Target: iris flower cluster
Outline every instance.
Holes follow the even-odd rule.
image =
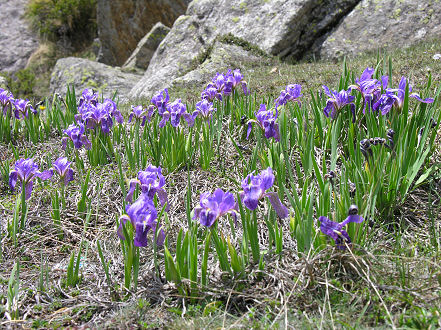
[[[186,104],[182,103],[181,99],[177,99],[173,102],[170,102],[170,96],[169,98],[168,88],[163,90],[152,97],[151,101],[152,105],[148,111],[148,116],[150,119],[155,110],[161,118],[161,120],[159,123],[159,127],[164,127],[169,120],[170,124],[174,127],[180,126],[179,125],[181,117],[185,119],[189,126],[193,126],[194,122],[193,116],[187,112]]]
[[[88,129],[94,130],[98,128],[105,134],[109,133],[113,125],[114,120],[121,124],[123,122],[123,118],[120,112],[117,108],[116,103],[110,99],[105,99],[103,103],[98,102],[96,93],[91,92],[91,91],[87,89],[83,91],[78,108],[78,113],[75,117],[76,122],[79,124],[81,123]]]
[[[31,102],[27,99],[15,99],[12,93],[5,89],[0,88],[0,105],[2,106],[2,110],[3,116],[8,116],[9,109],[13,112],[13,116],[18,120],[24,119],[29,117],[29,111],[33,113],[33,114],[37,114],[37,110],[32,106]],[[12,117],[12,112],[11,115]]]
[[[276,109],[267,109],[265,104],[261,104],[259,109],[257,113],[255,113],[256,120],[251,119],[246,123],[248,124],[247,131],[247,140],[251,132],[253,123],[257,124],[264,132],[265,137],[268,139],[273,138],[277,141],[281,140],[280,139],[279,125],[276,122],[278,114]]]
[[[147,236],[150,230],[155,234],[157,226],[157,211],[153,201],[156,194],[162,206],[166,206],[166,212],[169,208],[167,194],[163,188],[165,181],[161,168],[149,165],[145,171],[139,171],[137,179],[130,180],[130,188],[125,201],[132,203],[134,191],[137,185],[142,189],[139,198],[133,204],[129,204],[126,208],[126,213],[120,217],[120,225],[117,231],[118,236],[121,240],[125,239],[123,232],[123,225],[130,221],[135,231],[134,242],[135,246],[142,247],[147,246],[148,240]],[[158,232],[156,243],[161,246],[165,239],[165,233],[161,227]]]
[[[276,110],[279,106],[283,106],[287,104],[287,102],[291,101],[297,103],[301,106],[301,101],[299,100],[303,95],[301,92],[301,85],[297,84],[290,84],[286,86],[285,90],[282,90],[279,97],[278,98],[275,103],[275,106]]]
[[[402,77],[399,84],[398,88],[395,89],[387,88],[385,93],[380,96],[376,102],[372,106],[374,111],[380,111],[383,116],[390,112],[392,108],[396,108],[400,113],[403,107],[406,89],[408,81],[405,77]],[[412,93],[412,87],[409,83],[408,90],[409,88],[409,97],[413,98],[423,103],[433,103],[434,99],[432,98],[427,98],[423,99],[416,93]],[[386,82],[387,87],[387,79]]]
[[[288,209],[284,206],[275,192],[266,192],[273,186],[275,178],[271,167],[267,168],[258,175],[250,174],[242,181],[242,189],[240,196],[243,203],[251,212],[257,208],[260,200],[267,197],[274,208],[277,214],[280,218],[284,218],[288,217],[289,213]],[[220,217],[227,214],[231,215],[236,222],[238,211],[238,205],[235,201],[233,193],[225,192],[220,189],[216,189],[212,195],[208,192],[204,193],[200,196],[200,203],[194,210],[194,214],[193,219],[198,219],[203,226],[212,227]]]
[[[75,116],[76,124],[72,124],[62,132],[68,136],[62,137],[62,146],[64,151],[69,140],[73,142],[75,148],[79,149],[84,146],[88,150],[92,147],[91,143],[87,137],[86,133],[86,129],[91,130],[98,130],[105,134],[109,134],[113,126],[115,119],[119,124],[123,123],[123,117],[117,107],[115,102],[110,99],[105,99],[103,103],[98,102],[98,94],[89,89],[85,89],[80,98],[78,108],[78,112]]]
[[[348,90],[343,90],[339,92],[335,91],[330,91],[327,86],[323,86],[325,93],[329,98],[323,111],[326,117],[336,118],[338,114],[345,106],[349,105],[353,116],[353,122],[355,122],[355,104],[353,103],[355,98],[351,93],[354,90],[360,92],[363,102],[363,113],[366,113],[366,110],[378,112],[385,116],[388,113],[394,108],[399,112],[403,109],[405,94],[408,81],[405,77],[401,78],[398,88],[388,88],[389,76],[382,76],[380,80],[374,79],[373,76],[375,69],[367,67],[363,72],[360,77],[356,79],[354,84],[349,86]],[[416,93],[412,93],[412,87],[409,83],[409,96],[423,103],[431,103],[435,100],[432,98],[427,98],[423,99]]]
[[[215,76],[202,93],[201,98],[212,102],[215,98],[222,102],[223,96],[227,96],[232,94],[240,84],[242,88],[244,94],[247,95],[249,94],[246,81],[243,80],[243,76],[238,68],[232,71],[231,69],[224,73],[217,73]]]

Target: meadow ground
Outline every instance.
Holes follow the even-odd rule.
[[[397,86],[402,75],[409,78],[415,91],[434,97],[441,83],[441,60],[433,60],[433,55],[441,52],[440,40],[390,52],[386,55],[368,54],[345,62],[350,71],[345,75],[343,62],[320,62],[289,64],[270,61],[261,66],[243,67],[241,71],[252,93],[249,97],[239,96],[215,103],[218,110],[208,131],[199,122],[191,132],[185,128],[171,140],[169,148],[153,143],[148,131],[134,133],[133,125],[114,126],[111,148],[107,145],[105,161],[95,166],[83,148],[77,155],[83,161],[74,161],[75,180],[66,187],[66,200],[58,217],[54,214],[53,199],[59,188],[55,180],[35,183],[24,226],[12,236],[11,229],[19,193],[11,194],[8,183],[9,172],[17,159],[32,157],[42,170],[50,167],[54,160],[65,153],[62,149],[62,130],[54,126],[49,128],[44,138],[35,143],[24,132],[24,125],[13,143],[0,142],[1,181],[0,186],[1,245],[0,294],[1,328],[48,328],[82,326],[96,328],[374,328],[441,328],[440,206],[441,185],[439,135],[440,101],[423,107],[413,99],[409,106],[409,122],[420,112],[431,111],[428,118],[422,113],[417,122],[426,124],[417,127],[391,115],[379,121],[378,135],[395,125],[416,135],[397,134],[408,145],[397,139],[395,151],[375,149],[373,164],[351,148],[350,137],[368,137],[370,121],[357,122],[357,129],[349,130],[350,112],[336,125],[322,115],[327,95],[318,94],[323,84],[337,90],[340,84],[345,87],[367,67],[378,67],[378,72],[389,73],[389,56],[393,67],[390,86]],[[118,218],[123,214],[128,181],[152,162],[162,166],[170,211],[161,217],[172,258],[177,252],[176,244],[181,229],[189,228],[189,212],[198,205],[200,194],[220,188],[235,194],[241,190],[241,180],[254,169],[257,173],[271,165],[275,171],[279,196],[292,212],[289,218],[278,219],[267,201],[261,201],[257,217],[261,264],[245,257],[239,264],[240,271],[221,270],[215,246],[208,253],[207,266],[208,282],[201,284],[201,264],[204,258],[205,228],[195,225],[192,236],[198,243],[196,281],[191,282],[191,274],[184,275],[187,259],[181,264],[179,281],[166,280],[166,253],[163,247],[153,248],[153,243],[141,249],[137,288],[125,288],[124,257],[116,231]],[[272,104],[286,84],[302,84],[302,107],[295,104],[285,106],[289,115],[280,117],[281,143],[265,140],[255,124],[250,139],[246,139],[246,121],[252,118],[260,103]],[[326,215],[338,220],[346,216],[348,206],[355,201],[366,220],[360,225],[350,224],[348,231],[353,240],[352,248],[341,250],[320,232],[319,216]],[[252,255],[241,247],[243,231],[241,220],[237,225],[223,217],[218,219],[218,230],[230,238],[240,257]],[[413,152],[408,172],[398,174],[401,189],[391,196],[394,166],[404,166],[399,158],[404,159]],[[201,90],[170,90],[171,101],[180,96],[193,110]],[[281,237],[269,234],[268,219],[276,219]],[[131,159],[127,147],[146,151],[142,159]],[[338,189],[325,180],[330,172],[327,166],[337,173]],[[69,264],[79,270],[78,277],[72,284],[68,279]],[[350,197],[349,186],[342,178],[350,178],[356,185],[356,195]],[[96,242],[100,243],[109,278],[105,273]],[[368,184],[383,179],[383,188],[371,189]],[[432,114],[435,119],[437,132],[430,131],[428,127]],[[130,106],[121,106],[123,116],[128,119]],[[136,145],[134,134],[141,134],[142,146]],[[299,247],[307,238],[312,244],[303,250]],[[156,118],[147,127],[157,134],[153,127],[160,120]],[[189,143],[185,134],[197,134]],[[301,221],[312,225],[308,230],[300,225]],[[77,265],[75,260],[81,246],[82,252]],[[283,249],[277,250],[277,240],[282,241]],[[15,213],[20,219],[20,205]],[[293,194],[300,196],[297,204]],[[233,253],[228,249],[230,263]],[[430,76],[433,82],[426,88]],[[69,156],[76,156],[71,148]]]

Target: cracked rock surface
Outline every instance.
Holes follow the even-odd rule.
[[[344,18],[341,23],[326,39],[323,44],[315,47],[321,58],[330,59],[357,55],[370,50],[374,51],[380,48],[405,47],[414,44],[423,39],[441,37],[441,2],[437,0],[416,1],[412,0],[364,0],[355,7],[353,11]]]
[[[217,36],[230,34],[247,42],[256,45],[268,54],[279,56],[284,59],[293,58],[300,58],[316,39],[332,29],[348,11],[349,12],[360,0],[257,0],[253,1],[235,0],[196,0],[191,2],[187,10],[186,16],[179,17],[175,22],[170,32],[162,42],[151,60],[148,68],[143,77],[130,92],[130,98],[143,97],[148,97],[157,91],[169,85],[171,81],[186,74],[193,69],[198,57],[209,49]]]
[[[11,73],[13,73],[25,67],[30,56],[38,47],[37,37],[31,32],[23,16],[25,11],[27,0],[0,0],[0,42],[3,46],[0,55],[0,71],[5,71]]]

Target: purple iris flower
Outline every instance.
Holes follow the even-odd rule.
[[[200,222],[203,226],[210,227],[215,223],[217,219],[224,215],[228,213],[231,214],[234,220],[237,221],[238,206],[236,202],[232,193],[228,192],[224,192],[221,188],[217,188],[211,196],[209,192],[203,193],[200,197],[200,205],[194,209],[194,214],[193,219],[199,218]]]
[[[216,98],[220,101],[222,101],[222,95],[212,83],[208,84],[206,88],[201,94],[201,98],[211,102]]]
[[[51,170],[56,172],[60,176],[60,180],[65,186],[71,181],[73,181],[73,176],[74,174],[73,169],[70,168],[71,162],[70,163],[66,157],[60,157],[52,164],[53,166]]]
[[[282,204],[276,192],[264,192],[273,186],[275,178],[273,174],[273,170],[270,167],[265,170],[261,171],[260,175],[255,176],[253,172],[246,177],[241,183],[243,191],[241,193],[241,198],[244,204],[248,209],[253,210],[257,208],[259,200],[267,197],[275,210],[277,214],[280,218],[284,218],[288,217],[289,213],[288,209]]]
[[[217,73],[215,77],[214,77],[212,81],[214,86],[218,91],[220,93],[223,95],[229,95],[232,93],[233,87],[233,82],[229,80],[228,79],[223,73]]]
[[[359,78],[355,80],[355,84],[349,86],[349,89],[354,90],[358,90],[361,94],[363,101],[363,113],[365,113],[366,108],[371,109],[373,104],[373,103],[377,101],[381,93],[381,86],[383,83],[383,88],[386,89],[388,77],[383,75],[381,84],[377,79],[373,79],[372,76],[375,71],[375,69],[367,67],[363,72]]]
[[[152,97],[151,102],[158,110],[159,115],[160,114],[166,111],[168,103],[169,103],[169,95],[168,90],[167,88],[162,91],[157,93],[157,94]]]
[[[146,195],[141,195],[137,201],[131,205],[128,205],[126,209],[127,214],[120,216],[120,224],[117,233],[121,240],[125,240],[123,229],[123,225],[130,221],[135,231],[134,241],[134,245],[138,247],[146,247],[148,243],[147,235],[151,229],[154,234],[156,232],[157,222],[157,212],[152,200]],[[158,232],[156,243],[158,245],[163,245],[165,238],[165,233],[161,227]]]
[[[16,99],[13,103],[15,108],[14,110],[14,114],[16,119],[22,119],[26,117],[27,119],[28,115],[28,110],[31,110],[32,113],[36,114],[37,112],[32,106],[29,100],[20,99]]]
[[[264,132],[265,137],[268,139],[273,137],[277,141],[281,140],[280,139],[279,127],[276,122],[277,116],[277,110],[269,109],[267,110],[265,104],[261,104],[258,111],[255,115],[257,120],[251,119],[248,121],[247,134],[247,140],[252,130],[252,123],[256,123]]]
[[[403,108],[406,88],[407,83],[408,83],[406,78],[402,77],[400,81],[399,85],[397,89],[387,89],[385,94],[381,95],[379,99],[373,106],[374,110],[380,110],[383,115],[387,114],[392,108],[394,105],[399,111]],[[423,103],[433,103],[434,99],[430,98],[423,99],[416,93],[412,93],[412,87],[409,83],[409,97],[414,98]]]
[[[93,105],[89,105],[87,111],[83,113],[82,118],[84,122],[87,129],[95,129],[96,127],[100,127],[102,132],[105,134],[109,133],[113,125],[113,121],[105,105],[100,103],[95,106]]]
[[[217,112],[217,109],[213,107],[213,103],[212,103],[206,99],[203,99],[196,104],[196,108],[192,115],[193,119],[200,115],[204,120],[209,122],[211,120],[213,112]]]
[[[102,107],[107,110],[108,115],[109,115],[115,119],[119,124],[122,124],[124,120],[122,115],[120,111],[117,109],[117,105],[116,104],[113,100],[109,99],[105,99],[103,103],[102,102]]]
[[[140,126],[144,126],[147,118],[148,110],[149,109],[144,109],[142,105],[138,105],[140,106],[132,106],[132,111],[129,116],[128,123],[131,123],[134,117],[136,121],[141,123]]]
[[[350,95],[351,90],[341,90],[340,92],[334,91],[331,92],[327,86],[323,85],[323,90],[324,88],[325,93],[329,98],[327,101],[326,106],[323,111],[326,117],[330,117],[335,120],[340,110],[344,108],[347,105],[349,105],[353,116],[352,122],[355,123],[355,105],[353,102],[355,98],[354,96]]]
[[[14,101],[13,95],[7,90],[0,88],[0,105],[4,106],[3,107],[3,115],[6,116],[8,107],[12,109],[12,105]]]
[[[249,91],[247,87],[247,82],[243,80],[243,76],[240,71],[240,69],[235,69],[232,73],[231,70],[228,70],[227,75],[227,81],[232,84],[232,89],[235,90],[237,86],[241,85],[243,91],[245,95],[249,95]]]
[[[91,142],[88,140],[86,135],[84,134],[85,130],[84,125],[80,123],[77,127],[75,124],[71,124],[67,129],[63,131],[69,137],[63,137],[62,142],[62,149],[65,150],[67,143],[69,139],[73,142],[75,148],[80,149],[84,144],[85,148],[85,149],[89,150],[91,147]]]
[[[148,196],[152,201],[156,193],[162,206],[164,206],[167,202],[166,211],[168,212],[170,208],[166,191],[162,188],[165,184],[165,179],[162,174],[162,170],[160,167],[156,167],[150,164],[145,171],[139,171],[137,179],[132,179],[129,184],[130,188],[125,200],[131,204],[133,198],[133,194],[137,185],[140,185],[142,194]]]
[[[276,101],[275,106],[276,110],[278,106],[282,106],[285,105],[288,101],[297,102],[301,108],[301,101],[298,99],[304,95],[301,92],[301,85],[297,84],[291,84],[286,86],[285,90],[281,91],[280,95]]]
[[[36,176],[43,180],[46,180],[52,177],[53,174],[51,170],[40,172],[38,165],[34,163],[33,159],[29,158],[30,159],[22,159],[18,160],[15,164],[15,170],[12,170],[9,177],[9,186],[13,192],[18,181],[19,182],[25,185],[25,200],[29,199],[31,195],[33,187],[33,181]]]
[[[194,119],[187,111],[186,105],[182,103],[181,99],[178,99],[173,102],[168,104],[165,111],[158,110],[158,113],[162,118],[159,124],[159,127],[164,127],[167,121],[170,120],[171,126],[175,127],[179,126],[180,118],[183,117],[191,127],[194,123]]]
[[[93,104],[91,105],[96,105],[98,102],[98,93],[90,89],[84,89],[82,93],[82,95],[79,100],[79,104],[78,107],[80,108],[84,105]]]
[[[330,220],[324,216],[319,217],[321,231],[326,235],[332,238],[335,242],[337,248],[342,249],[346,249],[346,244],[350,245],[351,241],[349,234],[342,228],[351,222],[360,223],[365,220],[358,214],[358,209],[356,205],[351,205],[349,209],[348,216],[345,220],[339,223]]]

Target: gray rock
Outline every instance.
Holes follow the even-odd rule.
[[[171,88],[175,87],[198,88],[202,90],[217,72],[225,72],[229,69],[234,69],[238,68],[243,70],[245,66],[248,67],[255,65],[261,65],[265,60],[264,58],[233,44],[228,44],[219,42],[215,42],[211,51],[207,58],[200,66],[181,77],[179,77],[172,81]]]
[[[163,40],[170,30],[170,28],[164,25],[159,21],[146,36],[142,38],[135,50],[126,62],[124,63],[123,68],[137,68],[141,69],[146,70],[154,53],[162,40]]]
[[[167,26],[171,26],[178,16],[185,13],[187,6],[191,0],[97,0],[97,18],[98,32],[102,45],[101,51],[98,60],[109,65],[122,65],[129,57],[135,49],[138,43],[151,29],[156,22],[161,22]]]
[[[56,92],[61,95],[65,95],[67,90],[67,85],[73,85],[78,94],[85,88],[91,88],[100,92],[106,97],[112,97],[117,90],[120,102],[126,102],[128,93],[135,83],[139,80],[141,76],[136,74],[123,72],[117,67],[113,67],[100,63],[81,58],[69,57],[58,60],[52,72],[50,84],[50,90],[52,94]]]
[[[380,48],[392,48],[412,45],[426,38],[432,38],[441,36],[441,3],[437,0],[420,1],[408,0],[362,0],[355,8],[327,38],[321,46],[318,54],[323,58],[332,59],[341,57],[345,55],[354,56],[370,50],[376,50]]]
[[[38,42],[36,37],[29,29],[23,17],[27,0],[1,0],[0,9],[0,42],[2,45],[2,49],[0,53],[0,71],[5,71],[11,73],[13,73],[25,67],[30,56],[38,47]]]
[[[1,76],[0,77],[0,88],[7,89],[8,89],[8,85],[7,80],[5,77]]]
[[[157,49],[144,76],[133,89],[130,93],[130,97],[140,97],[147,96],[162,88],[178,77],[187,73],[196,59],[212,45],[216,37],[228,34],[258,46],[267,53],[285,58],[300,58],[315,40],[333,26],[348,12],[357,4],[359,0],[258,0],[254,1],[234,0],[196,0],[189,5],[186,16],[182,16],[176,20],[170,32]]]

